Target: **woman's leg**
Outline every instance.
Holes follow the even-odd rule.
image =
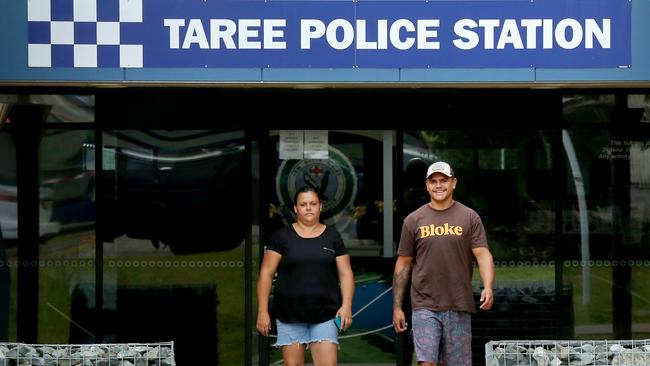
[[[306,346],[305,344],[293,343],[293,344],[282,346],[282,352],[285,366],[302,366],[305,364],[304,357]]]
[[[309,349],[310,348],[312,357],[314,362],[314,366],[337,366],[337,344],[332,343],[328,341],[319,341],[310,343]]]

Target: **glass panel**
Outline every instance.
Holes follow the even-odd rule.
[[[244,326],[244,240],[247,227],[248,177],[244,133],[195,130],[120,130],[104,132],[103,160],[104,190],[102,217],[107,223],[104,239],[104,314],[109,321],[105,326],[105,341],[128,342],[135,340],[143,342],[174,341],[177,364],[241,365],[244,361],[245,330]]]
[[[271,231],[294,220],[292,198],[296,190],[305,185],[312,185],[320,188],[324,201],[324,209],[321,217],[325,224],[336,226],[344,238],[351,255],[368,256],[380,256],[382,247],[382,165],[377,157],[382,156],[382,131],[342,132],[328,131],[329,144],[328,149],[329,157],[325,159],[279,159],[275,172],[275,184],[272,195],[274,199],[270,206]],[[271,153],[277,158],[279,152],[278,131],[270,132],[276,142]]]
[[[74,131],[46,130],[40,144],[40,192],[39,225],[40,244],[39,249],[39,286],[38,343],[76,343],[95,342],[98,336],[94,314],[88,311],[87,305],[95,302],[95,190],[94,159],[87,159],[88,150],[94,146],[94,132],[86,130]]]
[[[553,150],[554,140],[552,131],[476,131],[406,131],[403,137],[404,145],[402,166],[405,185],[397,205],[397,222],[401,222],[406,215],[430,200],[425,188],[426,167],[434,161],[443,160],[451,163],[458,181],[453,198],[474,209],[481,217],[487,232],[488,242],[496,264],[495,305],[491,311],[479,311],[472,317],[474,364],[484,364],[484,346],[489,340],[510,339],[555,339],[566,334],[556,334],[561,325],[558,321],[555,281],[554,250],[555,195]],[[473,277],[475,297],[478,305],[481,282],[477,268]],[[570,308],[560,311],[564,321],[571,321]]]
[[[252,299],[248,305],[252,317],[248,331],[252,335],[250,338],[251,342],[250,347],[252,365],[257,366],[261,365],[260,358],[260,337],[256,336],[258,333],[256,327],[256,317],[258,308],[256,287],[260,264],[260,220],[264,219],[258,210],[261,207],[260,200],[261,189],[260,184],[259,173],[261,170],[260,161],[261,157],[260,150],[260,140],[256,138],[250,138],[248,141],[250,145],[251,155],[252,186],[251,193],[252,200],[251,245],[251,255],[252,261],[250,265],[252,284],[248,298]]]
[[[596,94],[594,95],[569,95],[563,96],[563,118],[564,122],[575,124],[597,124],[608,123],[612,121],[613,117],[615,102],[615,95],[604,95]]]
[[[12,119],[18,119],[26,113],[32,114],[37,113],[43,114],[37,119],[47,122],[95,122],[95,99],[94,95],[0,95],[0,102],[9,105],[8,116],[6,123],[11,123]],[[38,109],[32,108],[38,105]]]
[[[16,183],[16,148],[13,138],[9,133],[0,131],[0,178],[0,306],[0,342],[15,341],[16,337],[17,262],[17,190]]]
[[[280,159],[280,154],[289,153],[280,149],[280,134],[287,131],[271,131],[268,155],[276,164],[272,172],[273,187],[261,187],[270,190],[271,203],[269,209],[269,236],[278,228],[294,221],[292,200],[296,190],[306,185],[314,186],[322,192],[325,207],[320,219],[326,224],[335,226],[340,232],[349,251],[356,284],[356,290],[353,303],[353,324],[351,329],[340,336],[339,363],[395,364],[394,332],[391,325],[392,303],[390,292],[392,269],[392,258],[383,258],[383,154],[383,131],[324,131],[327,139],[322,153],[327,153],[326,159]],[[280,362],[282,355],[280,350],[271,348],[270,363]],[[310,131],[300,131],[296,131],[308,142]],[[308,362],[312,361],[307,351]],[[304,156],[300,148],[299,155]]]
[[[583,129],[573,127],[565,131],[563,140],[567,162],[567,193],[563,205],[564,267],[565,278],[573,283],[575,302],[575,337],[581,339],[630,339],[647,338],[650,334],[650,314],[647,310],[650,306],[650,291],[647,285],[650,263],[650,129],[648,122],[649,97],[642,96],[616,96],[612,125],[605,129]],[[584,111],[573,108],[564,108],[564,120],[573,121],[574,114],[585,115]]]

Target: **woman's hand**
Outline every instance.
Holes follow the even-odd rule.
[[[258,312],[256,327],[259,333],[264,336],[268,338],[271,328],[271,322],[270,317],[268,312]]]
[[[340,285],[342,298],[342,305],[337,311],[336,315],[341,317],[341,330],[346,330],[350,328],[352,324],[352,305],[355,288],[353,271],[351,270],[350,257],[347,253],[336,257],[336,262]]]
[[[336,316],[339,316],[341,319],[341,332],[350,328],[352,324],[352,315],[351,308],[346,306],[343,306],[337,311]]]

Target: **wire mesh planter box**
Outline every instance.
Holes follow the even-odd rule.
[[[478,365],[485,365],[484,350],[487,342],[513,339],[530,340],[571,339],[575,337],[574,330],[573,289],[571,283],[565,283],[561,290],[555,286],[555,282],[527,280],[501,281],[494,289],[494,305],[492,310],[487,312],[477,312],[472,315],[472,338],[473,364]],[[475,302],[479,303],[481,288],[475,287],[474,292]]]
[[[519,341],[509,340],[488,342],[485,346],[485,361],[487,366],[550,366],[569,365],[578,366],[599,365],[635,366],[650,365],[650,340],[589,340],[581,341],[551,340]]]
[[[36,344],[14,343],[0,343],[0,366],[154,366],[175,366],[173,342],[164,342],[162,343],[88,344]]]

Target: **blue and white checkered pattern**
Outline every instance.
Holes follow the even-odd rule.
[[[28,67],[84,67],[89,68],[106,67],[143,68],[143,45],[133,43],[125,37],[125,32],[133,23],[142,23],[143,13],[143,0],[28,0]]]

